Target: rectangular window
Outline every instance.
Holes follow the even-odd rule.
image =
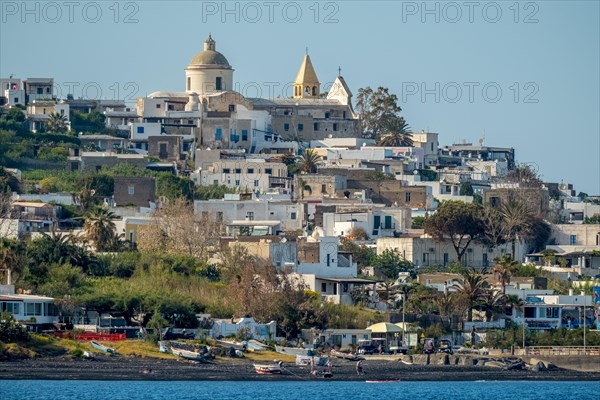
[[[222,77],[216,77],[215,87],[218,91],[222,90]]]
[[[284,131],[287,131],[285,132],[289,131],[290,125],[289,127],[289,123],[285,123],[284,126]]]
[[[534,307],[525,307],[525,318],[536,318],[536,308]]]
[[[230,104],[229,107],[229,112],[235,112],[235,106],[234,104]]]
[[[222,140],[222,128],[216,128],[215,136],[215,140]]]
[[[161,105],[160,104],[156,104],[156,108],[159,109],[161,108]]]
[[[408,203],[411,201],[411,194],[410,192],[406,192],[405,195],[405,202]]]
[[[242,141],[247,141],[248,139],[248,131],[246,130],[242,130]]]
[[[327,291],[326,282],[322,282],[321,285],[321,291],[322,293],[326,293]]]
[[[43,94],[43,88],[37,88],[37,94]]]
[[[322,184],[322,189],[321,187],[322,193],[327,193],[327,186],[326,184]]]
[[[223,171],[223,173],[228,174],[231,172],[230,168],[224,168]]]
[[[337,123],[334,123],[333,126],[333,131],[337,131],[338,130],[338,126]]]
[[[489,265],[488,259],[488,255],[487,253],[483,253],[482,255],[483,267],[488,267]]]
[[[241,174],[241,168],[236,168],[235,171],[236,174]]]
[[[313,123],[313,129],[314,131],[318,131],[319,130],[319,126],[318,123]]]
[[[144,127],[142,126],[138,126],[137,129],[137,133],[139,134],[143,134],[144,132]]]
[[[349,291],[349,284],[347,283],[343,283],[342,290],[345,294],[346,293]],[[353,337],[352,335],[354,341],[356,337],[354,334]]]
[[[254,180],[254,187],[258,187],[259,185],[259,180]]]
[[[298,131],[300,131],[300,132],[304,130],[304,125],[301,123],[299,123],[298,126]]]
[[[187,79],[187,89],[188,91],[191,90],[191,79],[189,76]]]
[[[577,236],[575,235],[570,235],[569,242],[570,245],[576,245],[577,243]]]
[[[254,168],[248,168],[247,171],[248,174],[254,174]]]
[[[235,185],[239,187],[240,183],[240,180],[235,180]]]
[[[133,186],[128,186],[128,195],[134,195],[135,193],[135,187]]]
[[[444,253],[443,256],[443,264],[446,265],[448,264],[449,260],[449,255],[448,253]]]
[[[247,220],[252,221],[254,220],[254,212],[249,212],[251,211],[247,212],[246,217]]]
[[[325,113],[325,117],[326,119],[330,118],[330,113],[328,112]]]
[[[297,213],[295,212],[291,212],[291,214],[290,219],[292,220],[296,220],[297,218]]]
[[[330,266],[331,262],[331,256],[328,252],[327,256],[327,260],[326,263],[328,267]]]
[[[272,168],[266,168],[265,171],[266,174],[271,175],[272,175]]]
[[[427,265],[429,261],[429,253],[423,253],[422,256],[422,261],[424,265]]]

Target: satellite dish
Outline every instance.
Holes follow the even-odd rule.
[[[413,172],[413,175],[418,175],[419,173],[419,172],[416,168]]]

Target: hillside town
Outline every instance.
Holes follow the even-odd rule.
[[[0,77],[0,326],[0,359],[8,356],[6,343],[31,335],[93,339],[102,353],[112,348],[105,343],[139,340],[166,345],[178,357],[198,359],[191,347],[200,344],[243,352],[270,347],[283,354],[310,358],[319,353],[353,360],[377,354],[420,355],[426,353],[526,356],[550,354],[553,345],[584,356],[599,357],[600,348],[600,194],[580,192],[568,182],[547,182],[534,165],[520,159],[514,144],[481,136],[477,143],[451,143],[444,132],[414,131],[402,116],[397,96],[374,80],[371,87],[354,88],[349,77],[320,75],[308,52],[298,55],[299,71],[289,71],[291,97],[252,98],[236,91],[233,68],[210,34],[184,71],[180,91],[158,90],[132,102],[56,96],[54,78]],[[257,373],[273,373],[271,364],[257,367]]]

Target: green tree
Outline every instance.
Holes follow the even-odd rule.
[[[322,163],[322,159],[320,155],[313,149],[304,149],[302,154],[299,158],[299,170],[304,173],[316,173],[318,168]]]
[[[401,255],[397,249],[385,249],[382,253],[377,255],[373,261],[373,265],[377,267],[388,279],[394,281],[397,279],[400,272],[409,272],[413,279],[416,275],[416,271],[415,266]]]
[[[464,196],[473,196],[474,194],[474,190],[471,182],[470,181],[466,181],[461,183],[459,191],[459,195]]]
[[[479,272],[471,269],[464,272],[461,281],[455,284],[456,294],[467,304],[467,320],[472,322],[473,314],[473,309],[485,302],[488,295],[489,285],[484,278],[485,271]]]
[[[97,251],[110,251],[113,243],[116,229],[114,221],[117,217],[106,208],[97,208],[88,213],[84,220],[84,230],[86,238],[92,243],[93,243]]]
[[[435,214],[427,217],[424,224],[425,232],[429,234],[437,241],[442,241],[446,239],[450,239],[457,255],[457,259],[461,261],[464,254],[473,240],[476,240],[482,237],[484,230],[481,218],[481,207],[477,205],[460,201],[443,201],[438,208]]]
[[[380,87],[375,91],[370,87],[366,87],[358,90],[356,108],[360,116],[363,137],[381,140],[383,139],[384,143],[404,143],[401,145],[412,145],[412,139],[410,133],[410,129],[404,120],[399,114],[401,109],[398,105],[398,99],[396,95],[390,93],[388,88]]]
[[[403,117],[396,116],[396,117],[391,118],[384,124],[383,129],[377,140],[378,146],[388,146],[392,147],[409,146],[409,147],[413,145],[411,130],[409,126],[406,122]]]
[[[56,112],[53,113],[49,114],[49,119],[45,125],[45,130],[49,132],[56,133],[64,133],[68,131],[67,118],[66,116]]]
[[[518,264],[509,254],[505,254],[501,256],[494,259],[494,265],[490,272],[494,274],[500,282],[502,286],[502,293],[505,294],[506,292],[506,286],[510,283],[510,279],[516,271]]]

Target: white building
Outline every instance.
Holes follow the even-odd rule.
[[[303,228],[303,218],[302,205],[288,201],[271,201],[259,198],[250,200],[240,200],[240,194],[231,194],[220,200],[194,201],[194,210],[196,214],[200,215],[203,220],[207,220],[212,218],[216,221],[221,221],[225,224],[229,224],[235,221],[254,221],[258,220],[281,221],[281,229],[286,230],[298,230]]]
[[[355,228],[362,228],[370,238],[385,237],[392,237],[396,233],[404,232],[411,227],[411,212],[409,208],[393,207],[386,207],[382,204],[375,204],[359,205],[338,205],[335,212],[323,212],[323,231],[326,236],[347,236]]]
[[[14,285],[0,285],[0,312],[7,312],[13,315],[15,320],[23,322],[33,322],[36,324],[51,324],[57,321],[58,310],[54,304],[54,299],[50,297],[38,296],[26,294],[15,294],[15,289]]]

